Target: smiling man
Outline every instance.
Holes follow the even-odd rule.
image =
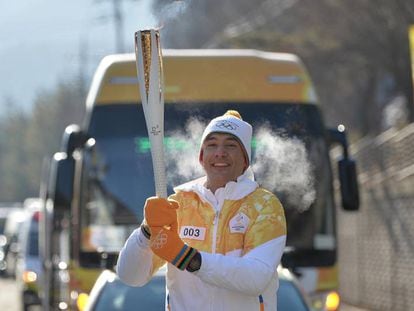
[[[230,134],[216,133],[211,133],[204,141],[200,154],[200,161],[207,175],[206,187],[213,193],[219,188],[224,187],[228,181],[236,181],[239,176],[241,176],[248,166],[248,160],[245,155],[246,153],[236,137]]]
[[[145,285],[163,264],[168,263],[166,310],[209,310],[213,311],[226,310],[277,310],[276,294],[278,287],[277,267],[280,261],[286,241],[286,223],[283,209],[278,199],[270,192],[258,186],[254,179],[250,166],[252,130],[251,125],[243,120],[238,112],[230,110],[225,114],[212,120],[206,128],[202,136],[199,160],[205,172],[206,176],[175,188],[175,193],[168,200],[156,197],[146,199],[144,223],[131,234],[119,256],[117,267],[117,272],[121,280],[130,285],[137,286]]]

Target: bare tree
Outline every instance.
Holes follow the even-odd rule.
[[[21,201],[30,196],[38,195],[42,162],[44,156],[50,156],[59,149],[61,137],[65,127],[72,123],[81,123],[84,112],[85,89],[80,80],[72,80],[59,83],[55,89],[48,91],[42,91],[38,93],[31,111],[25,113],[9,100],[4,100],[10,109],[0,121],[0,173],[2,177],[0,181],[0,199],[8,201]]]
[[[414,108],[412,94],[412,83],[409,67],[408,26],[414,19],[414,2],[401,0],[390,1],[386,0],[369,1],[351,0],[264,0],[258,1],[234,0],[186,2],[187,6],[176,19],[169,19],[164,26],[164,46],[178,48],[216,47],[221,48],[251,48],[296,53],[305,61],[315,82],[329,124],[343,123],[351,129],[356,137],[378,133],[381,129],[382,109],[397,95],[402,95],[407,98],[410,120],[414,121]],[[156,0],[153,7],[154,13],[163,18],[163,9],[171,1],[163,0]]]
[[[204,46],[216,35],[220,35],[225,27],[239,19],[240,17],[248,14],[266,0],[249,1],[245,0],[233,1],[235,0],[225,0],[219,1],[215,0],[207,1],[174,1],[172,5],[170,0],[154,0],[152,9],[155,16],[159,19],[159,23],[163,26],[163,44],[165,47],[178,48],[199,48]],[[183,5],[183,9],[179,8]]]

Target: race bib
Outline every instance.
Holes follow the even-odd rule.
[[[180,230],[180,237],[183,238],[198,240],[205,240],[206,228],[203,227],[187,226],[182,226]]]

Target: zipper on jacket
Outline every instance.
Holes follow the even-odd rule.
[[[217,210],[216,209],[215,214],[213,222],[213,225],[216,225],[218,221],[219,215],[219,211]]]
[[[215,254],[216,252],[216,242],[217,236],[218,224],[219,214],[219,210],[216,209],[213,221],[213,233],[212,250],[212,254]]]

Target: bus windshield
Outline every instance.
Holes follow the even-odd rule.
[[[324,128],[319,110],[316,105],[287,103],[283,104],[259,103],[241,103],[237,104],[209,103],[202,104],[178,103],[166,103],[165,108],[165,144],[168,184],[168,194],[173,193],[173,187],[204,175],[198,162],[199,142],[204,127],[210,119],[221,115],[231,108],[239,111],[242,117],[253,126],[252,165],[256,181],[262,186],[275,193],[284,205],[288,226],[288,236],[287,245],[296,249],[334,249],[336,245],[334,234],[334,213],[331,183],[331,173]],[[115,252],[119,251],[128,235],[142,220],[142,210],[146,198],[155,195],[153,173],[149,142],[142,107],[136,104],[114,104],[95,106],[91,117],[88,134],[93,138],[93,143],[83,152],[82,187],[82,216],[81,221],[83,236],[81,248],[86,251],[97,250]]]

